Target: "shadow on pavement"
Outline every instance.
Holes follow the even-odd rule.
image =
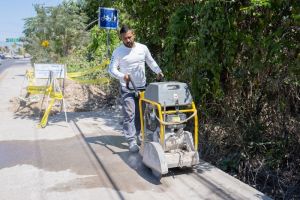
[[[83,133],[82,135],[89,146],[92,144],[100,145],[106,148],[113,154],[115,154],[119,156],[128,166],[136,171],[142,178],[151,183],[156,185],[160,184],[160,181],[153,176],[151,170],[144,165],[143,166],[141,154],[137,153],[132,153],[128,151],[128,147],[125,138],[121,135],[105,135],[93,137],[86,137]],[[117,151],[116,149],[112,147],[117,147],[118,149]]]
[[[113,154],[117,154],[129,167],[133,169],[144,179],[151,183],[157,185],[161,183],[152,173],[150,169],[145,166],[142,162],[142,156],[138,153],[131,153],[127,150],[128,148],[125,138],[117,133],[108,135],[102,135],[90,137],[85,134],[80,128],[80,124],[79,126],[78,123],[81,119],[89,118],[95,120],[95,123],[90,120],[90,126],[97,126],[97,119],[101,118],[104,122],[104,125],[109,127],[113,130],[120,132],[122,128],[120,124],[121,119],[120,115],[117,115],[117,112],[111,111],[102,111],[95,113],[86,112],[78,113],[72,113],[68,114],[70,120],[74,121],[79,131],[86,142],[90,147],[93,151],[92,144],[96,145],[100,145],[108,149]],[[168,174],[164,175],[164,177],[174,177],[184,174],[201,173],[201,171],[196,171],[196,168],[174,168],[169,170]],[[205,170],[209,170],[209,166],[206,166]],[[103,131],[99,126],[99,132]],[[116,151],[114,147],[119,148]],[[97,156],[96,152],[94,156]],[[204,167],[201,168],[204,170]]]

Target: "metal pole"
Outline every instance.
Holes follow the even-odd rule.
[[[110,40],[109,35],[110,31],[109,30],[111,29],[107,29],[107,58],[111,57],[110,56],[110,41],[109,38]]]
[[[99,21],[98,17],[97,19],[88,24],[84,29],[86,32],[88,28],[92,25]]]

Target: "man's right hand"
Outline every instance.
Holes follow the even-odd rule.
[[[124,79],[124,80],[127,84],[128,82],[129,84],[130,78],[129,74],[125,74]]]

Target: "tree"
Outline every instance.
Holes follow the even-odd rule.
[[[64,2],[60,5],[56,7],[45,7],[42,5],[35,5],[35,9],[37,16],[30,18],[25,19],[25,27],[24,31],[26,43],[25,47],[28,52],[33,56],[35,60],[46,61],[56,61],[60,58],[69,55],[74,49],[87,43],[87,33],[85,30],[85,23],[87,19],[86,15],[82,13],[79,7],[76,3],[71,1],[67,2]],[[45,44],[46,41],[49,45],[42,45],[42,43]]]

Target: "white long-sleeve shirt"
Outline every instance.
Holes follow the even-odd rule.
[[[136,41],[134,47],[130,48],[127,47],[123,44],[118,47],[114,51],[112,55],[111,60],[108,71],[110,75],[119,80],[122,86],[126,86],[124,79],[125,74],[129,74],[131,78],[134,82],[137,87],[143,87],[146,85],[145,66],[145,61],[154,73],[159,74],[161,70],[151,55],[149,50],[146,45],[137,42]]]

